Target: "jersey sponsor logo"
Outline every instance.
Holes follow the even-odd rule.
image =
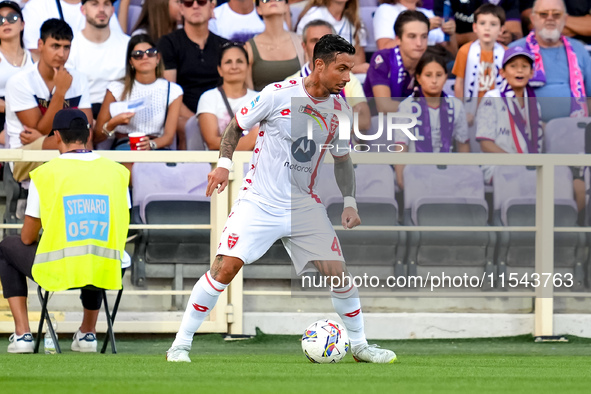
[[[274,87],[278,89],[279,89],[283,86],[281,84],[277,83],[278,84],[274,84]]]
[[[229,249],[231,249],[235,246],[238,241],[239,237],[239,235],[235,233],[233,233],[228,236],[228,245]]]
[[[287,167],[288,169],[298,171],[307,173],[311,173],[312,171],[312,167],[306,167],[301,165],[295,164],[293,164],[288,161],[287,160],[284,164],[284,167]]]
[[[293,142],[291,147],[291,151],[293,158],[299,162],[310,162],[316,152],[316,145],[314,141],[309,139],[305,137],[301,137]]]
[[[297,84],[297,81],[293,80],[290,80],[289,83],[293,85]]]
[[[246,115],[248,113],[248,109],[245,107],[243,107],[240,112],[242,115]]]
[[[255,99],[251,101],[250,106],[251,104],[251,109],[255,107],[256,103],[260,100],[260,95],[258,95]]]
[[[287,116],[291,114],[291,113],[290,109],[284,109],[280,111],[280,114],[283,116]]]
[[[195,310],[199,312],[206,312],[210,309],[208,307],[200,305],[196,303],[193,303],[192,305]]]

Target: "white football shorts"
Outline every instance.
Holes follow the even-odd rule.
[[[250,264],[261,258],[277,240],[281,239],[294,265],[295,271],[299,275],[307,271],[315,270],[312,264],[307,264],[312,261],[344,261],[339,241],[322,204],[316,204],[312,206],[295,210],[289,210],[281,209],[244,199],[240,199],[235,202],[224,228],[216,254],[240,258],[245,264]]]

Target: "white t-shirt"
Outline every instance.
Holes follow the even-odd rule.
[[[247,15],[237,13],[231,9],[228,3],[224,3],[214,8],[214,18],[209,20],[209,29],[212,33],[232,41],[246,42],[255,35],[263,32],[265,28],[264,23],[257,13],[255,8]]]
[[[454,107],[453,120],[453,127],[452,138],[458,142],[463,143],[469,142],[469,137],[468,128],[465,111],[461,100],[454,97],[448,97]],[[439,108],[433,108],[428,106],[431,131],[431,138],[434,153],[439,153],[441,148],[441,129],[440,112]],[[417,113],[417,117],[420,116],[417,111],[421,111],[421,107],[410,97],[402,101],[399,107],[399,112],[404,113]],[[399,144],[404,144],[408,146],[410,152],[416,152],[415,141],[410,140],[406,134],[399,129],[395,129],[395,141]],[[421,138],[421,129],[418,125],[414,130],[418,138]]]
[[[218,129],[220,137],[230,122],[231,118],[220,92],[216,87],[203,93],[199,101],[196,115],[198,116],[203,113],[209,113],[215,115],[218,120]],[[243,97],[237,98],[227,98],[233,113],[235,114],[240,108],[243,105],[249,104],[252,99],[256,96],[258,92],[248,89],[247,92]],[[247,134],[249,130],[245,130],[245,134]]]
[[[486,92],[480,103],[477,111],[475,120],[476,128],[476,141],[489,140],[493,142],[508,153],[518,153],[515,143],[510,121],[508,109],[498,89],[496,89]],[[527,152],[527,143],[516,127],[515,139],[517,138],[524,153],[541,153],[543,142],[543,129],[541,123],[537,126],[538,140],[538,152]],[[489,183],[492,179],[493,166],[486,166],[482,166],[486,182]],[[529,119],[527,112],[529,106],[523,108],[519,108],[524,119]],[[531,127],[525,128],[529,138],[531,138]],[[538,111],[541,119],[541,108],[538,101],[536,101]],[[526,99],[526,103],[530,101]]]
[[[40,29],[44,21],[53,18],[60,18],[56,2],[55,0],[29,0],[25,5],[22,11],[25,22],[24,35],[24,44],[26,49],[36,49],[38,45],[38,41],[40,37]],[[70,4],[60,0],[65,21],[69,24],[75,36],[86,26],[86,19],[81,11],[81,3],[74,4]],[[112,32],[123,33],[116,16],[114,15],[110,18],[109,25]]]
[[[0,97],[5,97],[5,90],[7,82],[12,76],[34,64],[29,51],[25,49],[25,56],[22,67],[19,63],[19,66],[14,66],[8,61],[6,59],[2,52],[0,50]],[[1,124],[0,127],[4,127]]]
[[[383,38],[395,39],[394,25],[400,13],[408,9],[404,5],[397,3],[399,4],[381,4],[377,9],[374,15],[373,20],[374,35],[376,40]],[[428,40],[428,45],[433,45],[445,41],[445,35],[441,28],[437,28],[429,31]],[[423,13],[427,18],[431,18],[435,16],[433,11],[423,8],[417,7],[416,10]]]
[[[311,7],[302,18],[298,24],[297,29],[297,34],[302,35],[303,29],[307,23],[317,19],[324,20],[330,23],[338,34],[352,44],[355,45],[354,25],[345,17],[338,21],[331,14],[326,7]],[[367,26],[362,26],[359,32],[359,37],[360,45],[364,47],[367,45],[366,32]]]
[[[102,103],[108,86],[111,81],[122,79],[125,75],[126,51],[130,37],[122,33],[112,31],[109,37],[104,43],[95,43],[90,41],[81,33],[76,35],[72,42],[70,54],[67,62],[66,67],[72,68],[86,75],[88,79],[91,103]]]
[[[159,78],[153,83],[146,85],[135,81],[130,96],[122,100],[121,95],[123,92],[124,86],[122,82],[116,81],[110,83],[108,89],[113,95],[117,101],[129,101],[143,98],[147,99],[145,107],[134,115],[131,119],[128,125],[118,125],[115,130],[120,133],[128,134],[134,132],[140,132],[158,137],[163,135],[165,118],[168,87],[169,82],[163,78]],[[175,100],[183,94],[182,88],[177,84],[171,82],[168,102],[168,106]]]
[[[22,146],[19,136],[23,129],[22,124],[18,118],[16,113],[22,111],[38,107],[43,115],[48,107],[53,95],[49,90],[38,70],[38,63],[35,65],[18,73],[8,80],[6,87],[6,114],[7,134],[9,138],[8,143],[9,148],[15,149]],[[88,82],[84,75],[72,69],[67,69],[73,78],[71,85],[65,95],[63,108],[91,109],[91,105],[89,97]]]
[[[314,191],[320,167],[328,150],[334,156],[343,156],[349,153],[349,139],[339,139],[339,123],[335,115],[327,115],[326,110],[341,110],[351,121],[352,117],[351,108],[340,95],[332,95],[321,101],[311,98],[303,85],[303,78],[295,78],[288,81],[268,85],[251,103],[244,106],[236,114],[237,123],[245,131],[260,123],[260,128],[250,164],[250,169],[244,179],[242,192],[239,197],[281,209],[297,209],[322,203]],[[311,125],[313,139],[307,139],[308,125]]]

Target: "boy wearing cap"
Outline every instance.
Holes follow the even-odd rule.
[[[540,107],[533,90],[529,84],[529,80],[533,77],[533,71],[534,55],[524,47],[518,46],[509,49],[504,53],[503,66],[500,73],[503,78],[500,88],[487,92],[481,102],[476,115],[477,125],[476,139],[480,144],[482,152],[495,153],[542,153],[543,131],[542,123],[540,119]],[[486,183],[491,183],[493,166],[482,166]]]
[[[24,223],[20,235],[6,237],[0,244],[0,277],[4,296],[8,301],[15,324],[15,333],[9,338],[8,353],[34,353],[34,342],[29,325],[27,309],[27,277],[33,279],[48,291],[59,291],[71,288],[81,288],[81,298],[84,309],[82,324],[74,336],[71,349],[80,352],[96,352],[97,346],[95,327],[102,299],[99,291],[82,288],[88,285],[109,289],[121,289],[121,265],[129,222],[129,199],[127,190],[129,171],[123,166],[86,149],[90,131],[87,115],[76,109],[64,109],[55,114],[52,127],[61,155],[44,164],[32,172]],[[39,232],[43,226],[44,233],[39,242]]]

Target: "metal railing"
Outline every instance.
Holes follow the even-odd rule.
[[[442,231],[499,232],[503,231],[522,232],[535,232],[535,273],[554,273],[554,232],[591,232],[591,228],[579,227],[554,227],[554,166],[591,166],[591,156],[585,155],[533,154],[436,154],[406,153],[402,154],[352,153],[353,161],[358,164],[391,164],[472,165],[504,165],[531,166],[537,168],[535,226],[390,226],[361,226],[355,231]],[[230,179],[229,190],[219,195],[215,192],[211,202],[211,225],[131,225],[136,229],[212,229],[210,255],[213,261],[223,224],[229,212],[231,202],[237,198],[243,176],[243,164],[250,160],[251,152],[235,152],[234,157],[234,167]],[[491,293],[478,291],[460,293],[465,296],[484,297],[497,296],[506,297],[523,296],[529,294],[535,299],[535,320],[534,335],[553,335],[553,305],[554,297],[591,297],[591,293],[579,293],[555,292],[552,286],[540,286],[530,293],[514,292]],[[161,151],[153,152],[121,151],[98,151],[102,156],[121,162],[203,162],[216,163],[218,156],[218,151]],[[243,295],[269,296],[278,295],[289,295],[290,291],[266,291],[260,290],[244,291],[241,270],[228,289],[227,302],[232,308],[232,319],[228,321],[228,333],[238,334],[242,333]],[[0,161],[46,161],[59,155],[57,151],[1,150]],[[191,291],[177,291],[133,290],[133,294],[189,294]],[[422,297],[427,295],[423,292],[405,293],[401,297]],[[17,228],[21,225],[11,225],[3,224],[0,228]],[[453,296],[454,293],[442,293],[442,296]],[[332,158],[328,155],[327,162],[331,162]]]

